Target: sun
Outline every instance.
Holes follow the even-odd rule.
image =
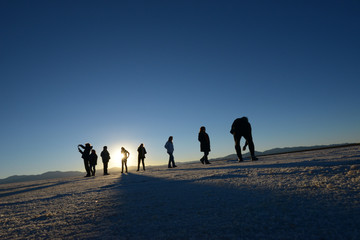
[[[111,167],[117,167],[121,168],[122,164],[122,160],[124,156],[121,152],[121,146],[117,146],[113,148],[112,149],[110,153],[111,159],[110,158],[111,163]],[[126,150],[129,151],[130,155],[128,159],[127,160],[127,165],[130,166],[135,166],[136,164],[134,161],[135,158],[133,157],[136,155],[135,150],[130,147],[128,147],[125,145],[123,145]]]

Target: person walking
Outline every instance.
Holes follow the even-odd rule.
[[[85,146],[80,144],[78,146],[78,150],[82,155],[82,156],[84,163],[85,168],[87,175],[84,177],[90,177],[90,152],[92,148],[91,144],[90,143],[86,143]],[[80,149],[82,148],[83,150]]]
[[[121,149],[121,153],[123,154],[122,163],[122,169],[121,173],[123,173],[124,169],[124,165],[125,166],[125,170],[126,174],[128,171],[127,164],[127,160],[130,155],[130,154],[123,146]]]
[[[255,149],[252,136],[252,132],[251,125],[249,122],[247,117],[243,117],[241,118],[237,118],[233,123],[230,132],[233,135],[235,143],[235,149],[238,157],[238,161],[241,162],[243,161],[240,144],[241,137],[245,138],[246,142],[245,146],[248,145],[251,156],[251,161],[255,161],[259,159],[255,156]]]
[[[143,143],[141,143],[137,150],[138,152],[138,167],[137,171],[139,171],[140,165],[141,161],[142,163],[144,172],[145,170],[145,163],[144,165],[145,154],[147,153]]]
[[[210,164],[209,160],[208,162],[208,157],[210,150],[211,152],[210,145],[210,140],[208,134],[206,133],[206,129],[203,125],[200,129],[198,136],[198,140],[200,143],[200,151],[205,153],[204,154],[204,155],[200,160],[202,164]]]
[[[103,148],[103,152],[102,150],[101,154],[103,165],[103,171],[104,175],[109,175],[108,170],[108,163],[110,159],[110,155],[108,151],[107,150],[107,146],[104,146]]]
[[[170,136],[164,147],[167,149],[167,153],[169,154],[169,157],[168,168],[174,167],[172,168],[178,167],[175,165],[173,153],[174,151],[173,140],[173,136]]]
[[[95,150],[92,150],[90,156],[90,172],[92,176],[95,176],[95,171],[96,173],[95,166],[97,165],[97,161],[98,157]]]

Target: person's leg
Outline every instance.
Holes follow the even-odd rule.
[[[208,158],[209,152],[204,152],[204,160],[205,164],[210,164],[210,161],[209,163]]]
[[[85,159],[84,158],[84,164],[87,175],[85,176],[88,177],[90,176],[90,170],[89,161]]]
[[[144,158],[142,158],[143,171],[144,170],[145,172],[145,169]]]
[[[205,151],[204,154],[204,155],[200,160],[201,163],[204,164],[205,155]]]
[[[173,169],[174,167],[178,167],[175,165],[174,158],[173,154],[172,153],[171,156],[171,160]]]
[[[246,134],[248,135],[243,137],[246,139],[246,140],[248,144],[250,153],[251,155],[251,159],[254,161],[258,160],[255,155],[255,149],[251,133],[248,133],[250,134]]]
[[[103,171],[104,175],[107,175],[107,162],[103,162]]]
[[[240,162],[243,161],[243,160],[241,152],[240,142],[241,136],[240,134],[234,133],[235,149],[238,157],[238,161]]]
[[[137,171],[139,171],[141,160],[140,156],[139,158],[138,156],[138,166]]]
[[[126,174],[128,171],[127,164],[127,160],[126,158],[125,162]]]
[[[172,154],[168,153],[169,155],[168,169],[169,168],[171,168],[171,166]]]
[[[121,173],[123,173],[124,167],[124,160],[122,160],[122,168]]]

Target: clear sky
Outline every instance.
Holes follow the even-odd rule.
[[[90,142],[100,155],[103,146],[107,145],[112,156],[110,167],[119,166],[118,153],[122,145],[131,152],[130,165],[136,165],[137,147],[143,142],[147,150],[146,165],[167,164],[168,158],[164,145],[170,135],[174,136],[175,161],[180,162],[198,160],[201,156],[197,134],[202,125],[206,126],[211,142],[210,159],[235,153],[233,139],[229,132],[233,120],[246,115],[252,125],[255,148],[259,151],[280,147],[360,142],[360,1],[253,1],[194,0],[168,1],[135,0],[107,1],[56,1],[25,1],[1,0],[0,5],[0,101],[1,107],[0,130],[0,179],[15,174],[37,174],[49,171],[85,170],[77,145]]]

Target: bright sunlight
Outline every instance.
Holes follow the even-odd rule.
[[[121,168],[122,161],[123,155],[121,152],[121,147],[123,146],[130,154],[129,158],[127,160],[127,165],[130,166],[137,166],[136,158],[135,157],[137,156],[137,152],[136,148],[131,147],[131,145],[116,145],[115,147],[111,147],[111,149],[109,150],[111,158],[110,161],[111,167],[117,167]]]

